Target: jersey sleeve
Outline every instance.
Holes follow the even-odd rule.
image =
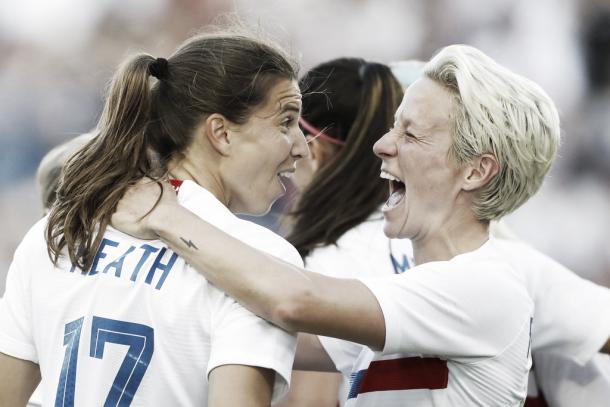
[[[30,251],[36,233],[43,233],[37,223],[27,234],[17,249],[7,275],[5,292],[3,297],[0,301],[0,352],[21,359],[38,363],[38,357],[34,342],[32,327],[30,280],[33,266],[28,259],[32,256],[42,254]]]
[[[331,256],[326,256],[325,253],[321,253],[321,250],[317,250],[312,254],[305,258],[305,269],[329,276],[338,278],[340,277],[344,277],[343,275],[339,275],[334,271],[338,268],[332,266],[334,258]],[[342,270],[345,274],[348,270]]]
[[[214,289],[211,313],[212,317],[211,332],[211,350],[207,373],[208,374],[216,367],[229,364],[245,365],[270,369],[276,371],[273,393],[273,401],[277,400],[284,396],[288,391],[296,346],[296,334],[285,331],[258,317],[241,306],[234,300],[218,290]]]
[[[239,364],[270,369],[276,371],[273,393],[273,400],[277,401],[288,392],[296,347],[296,333],[290,333],[260,318],[243,307],[230,297],[215,288],[217,299],[209,303],[213,304],[211,311],[211,354],[207,373],[217,366],[229,364]],[[233,230],[234,236],[253,247],[298,267],[303,267],[303,262],[297,250],[285,240],[271,231],[261,226],[248,222],[242,222]]]
[[[597,353],[610,336],[610,289],[595,284],[578,276],[549,258],[538,259],[539,281],[535,296],[535,316],[533,326],[532,348],[534,352],[539,351],[568,355],[579,364],[583,365]]]
[[[403,274],[377,279],[360,279],[373,292],[383,312],[386,328],[386,339],[383,353],[400,353],[421,356],[432,355],[457,359],[464,358],[469,361],[497,356],[509,346],[516,338],[529,333],[533,304],[524,284],[514,277],[507,266],[491,262],[463,265],[464,269],[423,265]]]

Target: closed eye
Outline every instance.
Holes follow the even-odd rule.
[[[280,122],[281,127],[286,127],[286,128],[290,127],[296,123],[297,121],[296,117],[290,116],[285,118]]]

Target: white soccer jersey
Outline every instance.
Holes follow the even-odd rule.
[[[560,407],[603,405],[602,400],[610,400],[610,356],[596,354],[604,340],[610,336],[610,315],[606,312],[610,307],[610,290],[581,278],[555,261],[525,244],[514,240],[495,239],[499,247],[527,281],[528,290],[536,303],[532,331],[532,345],[534,365],[529,377],[528,396],[525,406],[538,407],[546,406],[541,390],[546,396],[549,406]],[[409,240],[389,239],[383,234],[383,216],[376,212],[365,222],[348,231],[338,240],[337,245],[314,249],[306,259],[307,268],[330,276],[356,278],[389,275],[402,272],[413,266],[411,246]],[[340,371],[345,375],[350,375],[364,346],[330,338],[321,337],[321,341]]]
[[[352,385],[346,406],[353,407],[383,406],[392,407],[405,406],[520,406],[526,395],[527,373],[531,363],[529,348],[533,303],[522,276],[504,262],[492,239],[477,250],[457,256],[450,261],[426,263],[403,274],[381,278],[367,278],[361,279],[372,291],[381,305],[386,325],[386,343],[383,352],[374,352],[365,348],[356,360],[352,372]],[[337,341],[320,338],[332,359],[343,368],[350,356],[350,351],[338,352]]]
[[[498,239],[498,245],[504,252],[508,261],[527,278],[528,289],[535,300],[535,312],[532,330],[532,348],[534,361],[533,370],[530,375],[530,382],[526,407],[542,407],[546,405],[557,407],[588,406],[604,405],[610,398],[610,357],[597,353],[610,335],[610,290],[581,278],[552,259],[521,242]]]
[[[48,259],[43,233],[45,223],[43,219],[31,229],[17,250],[7,278],[7,290],[0,306],[0,352],[38,363],[42,374],[41,392],[44,405],[69,406],[121,405],[144,406],[202,406],[207,404],[207,375],[215,367],[227,364],[252,365],[276,370],[274,400],[287,391],[295,348],[295,337],[252,314],[209,283],[160,241],[141,241],[109,228],[98,251],[89,276],[62,263],[57,269]],[[284,240],[268,230],[250,222],[238,219],[210,193],[192,182],[184,181],[177,196],[183,205],[206,220],[244,242],[298,266],[302,265],[298,252]]]
[[[349,278],[372,277],[384,275],[399,274],[406,271],[413,266],[411,240],[403,239],[388,239],[383,232],[384,215],[378,210],[369,216],[367,220],[357,225],[343,234],[337,241],[335,245],[314,248],[305,259],[306,269],[336,278]],[[333,353],[333,361],[344,376],[342,387],[339,393],[339,404],[343,405],[349,391],[349,377],[356,359],[366,346],[334,338],[320,337],[328,353]]]
[[[537,387],[532,388],[525,405],[527,407],[543,407],[606,406],[610,400],[610,355],[598,353],[587,363],[583,367],[571,358],[556,354],[550,354],[544,351],[533,353],[535,377]],[[540,395],[539,389],[545,393]]]
[[[337,241],[336,245],[332,245],[316,248],[304,259],[307,269],[332,277],[344,278],[377,277],[381,275],[394,274],[400,274],[413,266],[411,241],[406,239],[388,239],[383,232],[383,216],[380,211],[376,211],[366,220],[344,233]]]

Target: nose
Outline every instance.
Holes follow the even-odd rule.
[[[291,155],[295,161],[304,158],[308,157],[310,154],[309,146],[302,130],[297,126],[294,132],[292,148],[291,149]]]
[[[374,153],[381,159],[388,158],[396,156],[397,152],[397,148],[396,143],[391,130],[384,135],[374,144],[373,149]]]

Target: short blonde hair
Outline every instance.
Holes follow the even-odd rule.
[[[499,164],[499,172],[479,193],[474,201],[473,210],[478,220],[487,221],[500,218],[513,211],[525,202],[538,190],[556,155],[560,140],[559,116],[555,105],[545,92],[535,83],[508,70],[475,48],[463,45],[452,45],[442,49],[424,68],[424,75],[442,85],[455,95],[455,110],[453,114],[453,142],[451,155],[460,165],[485,153],[493,153]]]

